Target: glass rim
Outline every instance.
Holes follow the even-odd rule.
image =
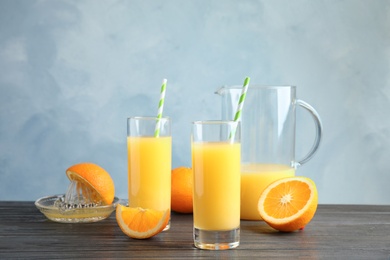
[[[127,117],[128,120],[156,120],[158,119],[157,116],[130,116],[132,117]],[[168,116],[164,116],[159,119],[163,120],[170,120],[170,117]]]
[[[296,89],[296,86],[294,85],[258,85],[254,84],[253,86],[252,83],[249,87],[249,88],[260,89],[282,89],[284,88],[289,89]],[[231,89],[242,89],[242,85],[224,85],[220,87],[222,88]]]
[[[233,124],[238,124],[239,122],[240,121],[228,120],[196,120],[198,121],[193,121],[192,124],[195,125],[207,124],[209,125],[228,124],[226,125]]]

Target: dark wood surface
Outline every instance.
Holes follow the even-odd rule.
[[[173,214],[171,220],[171,229],[147,240],[137,240],[129,238],[123,234],[117,225],[114,213],[107,219],[97,223],[81,224],[66,224],[56,223],[46,219],[36,208],[33,202],[0,202],[0,259],[31,259],[35,258],[48,259],[79,259],[86,258],[95,259],[144,258],[177,259],[199,258],[204,259],[214,258],[231,259],[243,259],[247,258],[260,259],[280,258],[295,259],[390,259],[390,206],[334,205],[319,205],[315,217],[303,231],[288,233],[277,232],[260,221],[241,221],[241,244],[237,249],[222,251],[207,251],[194,248],[192,237],[192,215],[180,214]]]

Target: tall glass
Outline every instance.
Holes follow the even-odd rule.
[[[128,173],[128,190],[129,194],[128,198],[130,207],[139,207],[153,209],[163,211],[170,210],[171,196],[171,152],[172,148],[171,129],[171,119],[166,117],[161,118],[159,136],[155,138],[155,131],[157,120],[155,117],[130,117],[127,121]],[[169,223],[164,230],[169,229]]]
[[[198,121],[193,123],[192,136],[192,165],[194,173],[193,215],[194,221],[194,243],[197,248],[203,249],[218,250],[234,248],[239,245],[240,237],[240,124],[232,121]]]

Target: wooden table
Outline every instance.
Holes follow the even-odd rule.
[[[35,258],[48,259],[76,259],[89,258],[93,259],[144,258],[175,259],[201,258],[266,259],[272,258],[305,259],[390,259],[390,206],[336,205],[320,205],[313,220],[304,230],[292,233],[283,233],[275,231],[264,223],[259,221],[241,221],[241,244],[237,249],[222,251],[211,251],[194,249],[192,237],[192,215],[172,214],[171,229],[147,240],[136,240],[129,238],[123,234],[117,225],[114,213],[107,219],[97,223],[81,224],[64,224],[52,222],[44,217],[36,208],[33,202],[0,202],[0,259],[31,259]]]

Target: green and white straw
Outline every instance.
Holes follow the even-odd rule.
[[[234,120],[235,122],[239,122],[241,119],[241,115],[244,103],[246,96],[247,91],[249,86],[250,78],[248,77],[246,77],[244,81],[243,87],[242,90],[237,107],[236,114],[235,112]],[[229,138],[232,143],[234,142],[234,137],[236,130],[237,125],[235,125],[232,129],[230,133]]]
[[[157,120],[156,123],[154,135],[155,137],[159,137],[160,133],[160,127],[163,110],[164,105],[165,95],[166,89],[167,79],[163,79],[163,80],[160,93],[160,98],[158,108]]]

